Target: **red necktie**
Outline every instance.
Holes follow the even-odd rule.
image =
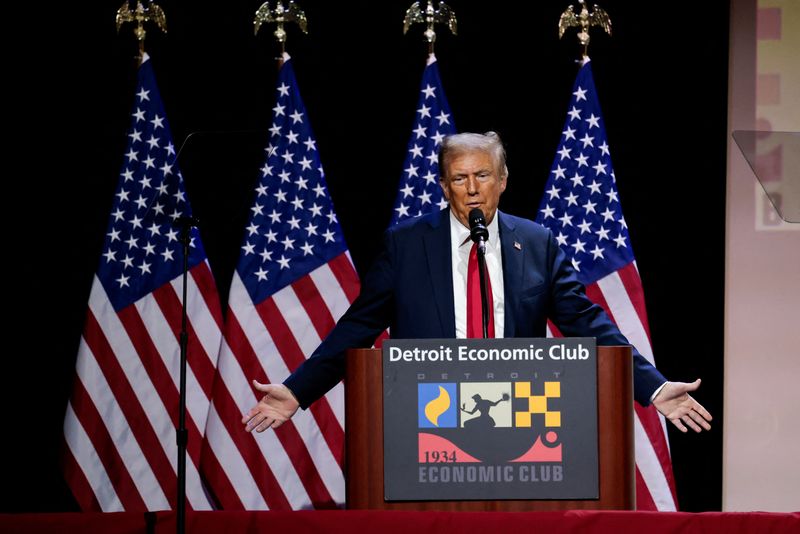
[[[479,267],[477,255],[477,244],[473,243],[469,256],[467,280],[467,338],[483,338],[483,333],[480,282]],[[486,278],[489,316],[488,319],[488,337],[495,338],[493,315],[493,298],[490,280],[487,271]]]

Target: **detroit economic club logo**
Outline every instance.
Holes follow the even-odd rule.
[[[484,482],[559,482],[563,479],[561,431],[562,420],[559,402],[561,395],[561,382],[554,380],[536,381],[418,383],[418,446],[419,482],[426,484]]]

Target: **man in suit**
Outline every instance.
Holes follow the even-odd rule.
[[[277,427],[292,416],[300,406],[305,409],[343,378],[346,349],[369,346],[389,326],[393,338],[450,338],[481,337],[480,302],[468,287],[477,283],[475,251],[470,239],[469,214],[476,207],[484,213],[489,235],[485,254],[491,302],[489,317],[491,337],[543,337],[548,317],[565,336],[596,337],[599,345],[624,345],[629,343],[600,307],[589,301],[571,265],[550,231],[535,223],[496,210],[508,176],[503,145],[495,132],[484,134],[465,133],[446,137],[439,153],[440,183],[450,208],[403,223],[386,231],[384,247],[364,281],[361,293],[320,346],[283,384],[260,384],[254,381],[254,387],[266,396],[241,419],[247,431]],[[682,431],[709,429],[710,414],[688,394],[701,383],[669,382],[634,348],[634,397],[642,406],[652,403]]]

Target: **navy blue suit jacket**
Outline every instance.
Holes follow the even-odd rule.
[[[343,379],[346,349],[371,346],[378,335],[390,326],[392,338],[455,338],[455,324],[451,256],[449,208],[439,212],[405,222],[387,230],[383,249],[363,282],[360,294],[317,350],[285,381],[304,409]],[[505,295],[504,337],[545,337],[547,317],[551,319],[565,336],[597,337],[598,345],[625,345],[630,344],[601,308],[589,300],[570,263],[549,230],[531,221],[498,212]],[[649,397],[666,379],[634,349],[634,397],[643,405],[649,404]]]

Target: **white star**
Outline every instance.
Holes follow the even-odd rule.
[[[175,229],[171,229],[167,232],[166,236],[169,242],[177,241],[177,237],[178,233]]]
[[[138,94],[137,95],[140,100],[150,100],[148,95],[150,91],[143,88],[142,87]]]
[[[321,235],[325,238],[325,242],[331,242],[335,241],[334,236],[335,238],[335,234],[328,229],[325,233]]]
[[[133,113],[133,117],[135,117],[137,122],[145,120],[145,113],[143,109],[137,108],[136,112]]]
[[[426,203],[430,203],[430,200],[431,194],[426,192],[424,192],[418,197],[421,201],[421,205],[425,205]]]
[[[268,176],[272,176],[272,169],[274,168],[267,163],[265,163],[263,167],[259,169],[262,171],[262,178]]]
[[[575,249],[575,255],[579,252],[585,252],[585,247],[584,249],[585,243],[581,241],[579,240],[581,239],[576,239],[576,242],[570,245],[571,246]]]
[[[595,232],[598,236],[598,242],[602,241],[604,239],[609,239],[608,236],[609,230],[606,229],[602,226]]]
[[[406,217],[410,214],[408,214],[409,206],[406,206],[406,205],[402,203],[394,210],[398,212],[398,218],[402,217]]]
[[[627,224],[624,218],[625,217],[621,217],[618,222],[623,228],[627,229]]]
[[[586,90],[581,88],[580,86],[579,86],[576,91],[572,93],[576,98],[576,102],[578,102],[582,100],[586,100],[585,93],[586,95]]]
[[[278,104],[273,108],[272,109],[276,116],[285,116],[284,112],[285,106]]]
[[[425,89],[421,90],[425,95],[425,98],[435,98],[435,94],[436,88],[431,86],[428,84]]]
[[[576,139],[575,134],[576,130],[568,126],[566,130],[561,133],[566,136],[565,137],[565,141],[571,139]]]
[[[318,183],[316,187],[312,190],[316,193],[317,197],[321,196],[325,194],[325,191],[321,184]]]
[[[427,117],[431,117],[430,112],[430,108],[426,106],[423,104],[422,108],[418,109],[417,112],[421,114],[421,118]]]
[[[285,164],[291,163],[295,163],[293,161],[293,153],[292,153],[287,150],[286,150],[282,156]]]
[[[164,261],[170,261],[174,260],[172,250],[169,249],[165,247],[165,251],[161,253],[162,257],[163,255]]]
[[[613,240],[616,244],[618,249],[621,246],[627,248],[625,237],[621,234],[620,234],[615,238]]]
[[[411,165],[404,171],[409,174],[408,175],[409,178],[413,176],[417,176],[418,178],[418,166]]]
[[[128,281],[130,277],[124,276],[122,273],[119,278],[115,280],[120,283],[119,284],[120,288],[127,286],[129,286]]]
[[[281,189],[279,189],[279,190],[275,192],[273,196],[276,198],[278,203],[284,202],[288,201],[286,199],[286,192],[285,192]]]
[[[582,263],[574,258],[571,261],[573,267],[576,271],[580,272],[579,264]]]
[[[297,196],[295,196],[294,200],[290,203],[294,205],[294,210],[302,209],[303,207],[303,200]]]
[[[277,242],[277,238],[276,240],[277,233],[270,229],[266,234],[264,234],[265,238],[266,238],[268,243]]]
[[[442,132],[437,131],[435,135],[432,136],[432,140],[433,139],[436,146],[437,146],[441,143],[445,136]]]
[[[595,181],[597,180],[593,180],[591,184],[589,185],[588,186],[590,190],[590,194],[594,194],[595,193],[600,194],[601,192],[600,188],[600,184]]]
[[[172,195],[176,200],[177,203],[185,202],[185,192],[181,190],[178,190]]]
[[[299,223],[300,223],[300,219],[295,218],[297,217],[292,216],[292,218],[288,221],[287,221],[291,228],[292,229],[298,229],[300,228]]]
[[[550,189],[545,192],[550,195],[550,200],[554,199],[555,198],[560,198],[560,197],[559,193],[561,189],[560,188],[556,188],[554,184],[553,184]]]
[[[248,241],[245,245],[241,247],[245,254],[246,255],[254,254],[254,250],[255,246],[256,245],[252,244]]]
[[[434,184],[436,180],[436,174],[433,173],[429,170],[424,177],[423,177],[426,182],[426,184]]]
[[[134,143],[137,142],[141,142],[141,132],[135,129],[129,134],[129,137],[133,140],[130,142]]]
[[[139,197],[134,201],[137,205],[137,208],[140,209],[146,206],[147,202],[143,195],[139,195]]]
[[[599,258],[603,259],[604,257],[603,255],[604,249],[599,247],[598,245],[595,245],[595,247],[591,252],[593,256],[593,259],[597,259]]]
[[[576,119],[580,119],[581,111],[577,109],[574,105],[568,113],[570,117],[570,122]]]
[[[111,214],[115,217],[115,222],[124,219],[124,211],[119,208],[117,208],[117,210]]]
[[[556,218],[562,222],[562,227],[569,225],[569,226],[573,226],[571,221],[572,217],[573,216],[569,215],[565,212],[562,216],[563,217]]]
[[[252,221],[250,225],[245,228],[248,232],[248,236],[256,235],[258,233],[259,227],[258,225],[257,225],[253,222]]]
[[[281,242],[284,247],[285,250],[294,249],[294,248],[293,244],[295,240],[291,239],[287,235],[283,241]]]
[[[597,164],[592,167],[595,169],[596,175],[605,174],[606,174],[606,170],[605,169],[607,165],[602,163],[598,160]]]
[[[111,239],[109,241],[113,243],[115,241],[120,240],[119,233],[120,235],[120,231],[112,228],[111,232],[107,234]]]
[[[251,208],[251,212],[252,211],[254,216],[264,215],[263,214],[263,205],[257,203]]]
[[[271,136],[279,136],[281,131],[281,126],[275,123],[274,122],[269,130],[271,132]]]
[[[336,215],[332,210],[326,215],[329,220],[329,223],[332,224],[338,222],[336,216]]]
[[[412,158],[422,157],[422,147],[416,144],[409,150],[409,152],[412,156]]]
[[[261,281],[267,280],[267,271],[264,270],[263,267],[260,267],[259,270],[254,272],[260,282]]]
[[[135,215],[134,216],[130,222],[133,228],[142,228],[142,224],[141,223],[142,219]]]
[[[304,252],[304,256],[308,255],[313,254],[313,245],[309,244],[306,240],[305,244],[300,247]]]
[[[116,261],[115,257],[116,253],[117,252],[110,249],[101,255],[106,258],[107,263],[111,262],[112,261]]]
[[[281,219],[281,214],[275,210],[273,208],[273,211],[269,214],[267,215],[273,220],[271,221],[274,225],[274,223],[279,223]]]
[[[280,265],[281,270],[287,268],[289,268],[289,264],[290,260],[283,255],[282,255],[280,259],[277,260]]]
[[[151,183],[152,179],[148,177],[143,175],[142,179],[138,181],[142,187],[143,190],[149,188],[151,188],[150,181]]]
[[[261,253],[258,254],[261,256],[263,262],[271,261],[272,257],[272,252],[267,249],[267,247],[264,247]]]
[[[557,153],[561,156],[560,160],[567,159],[570,157],[570,153],[571,149],[567,148],[566,146],[562,146],[560,150]]]
[[[266,195],[268,188],[265,184],[258,184],[260,185],[254,189],[258,193],[258,197]]]
[[[123,176],[125,182],[132,181],[133,181],[134,172],[129,169],[122,173],[121,172],[121,176]]]
[[[425,127],[420,124],[419,124],[416,129],[413,130],[416,136],[416,140],[422,137],[427,137],[427,135],[425,131]]]
[[[307,185],[308,181],[308,179],[306,179],[301,176],[299,176],[295,183],[297,186],[299,191],[300,190],[304,189],[308,189]]]
[[[166,151],[168,155],[175,155],[175,152],[173,144],[171,142],[165,147],[165,151]]]
[[[583,180],[584,176],[580,175],[576,171],[573,177],[569,178],[573,183],[573,187],[577,187],[578,185],[583,186]]]
[[[131,148],[129,152],[125,155],[129,160],[129,162],[134,161],[138,161],[138,152],[133,150],[133,148]]]
[[[151,273],[150,268],[151,264],[143,261],[139,268],[141,272],[140,274],[143,275],[146,273]]]
[[[599,127],[599,117],[595,117],[592,113],[591,116],[585,120],[589,125],[590,130],[593,127]]]
[[[289,86],[282,82],[281,86],[280,86],[276,89],[280,92],[280,96],[288,96],[289,92],[288,93]]]
[[[549,217],[554,217],[554,208],[548,205],[546,205],[544,209],[540,210],[544,215],[544,220],[545,220]]]
[[[587,132],[581,140],[579,140],[583,143],[583,147],[585,148],[589,146],[594,146],[593,143],[594,137],[589,136]]]
[[[440,210],[443,209],[448,206],[448,202],[443,196],[438,202],[438,204],[437,205]]]
[[[438,153],[435,151],[431,151],[427,157],[430,166],[437,165],[438,165]]]
[[[321,214],[322,206],[318,206],[315,202],[310,209],[309,207],[309,209],[310,213],[311,211],[312,217],[317,216],[321,216]]]
[[[303,115],[296,110],[295,112],[290,115],[290,116],[293,120],[293,124],[295,124],[299,122],[303,123],[302,119]]]
[[[147,169],[155,167],[154,162],[155,161],[152,157],[148,155],[148,156],[142,163],[145,165]]]
[[[566,197],[567,203],[568,201],[567,208],[571,205],[576,205],[577,207],[577,199],[578,197],[573,193],[575,192],[570,192],[570,194]]]
[[[171,217],[173,221],[176,221],[181,217],[182,213],[181,211],[175,210],[169,214],[169,217]]]
[[[157,115],[154,115],[154,118],[150,121],[153,125],[154,126],[154,130],[156,130],[161,127],[163,127],[163,120],[165,119]]]
[[[449,119],[449,114],[445,114],[442,110],[439,115],[436,117],[439,122],[440,126],[444,124],[450,124]]]
[[[409,184],[411,183],[406,183],[405,187],[400,190],[403,194],[403,198],[410,197],[408,196],[413,196],[413,187]]]
[[[603,155],[610,155],[609,148],[605,140],[604,140],[602,144],[599,147]]]
[[[567,236],[562,233],[564,232],[559,232],[558,236],[555,237],[560,246],[565,246],[567,245]]]
[[[143,248],[147,256],[152,255],[150,254],[155,254],[155,245],[149,242],[148,242]]]
[[[132,268],[133,266],[133,260],[134,259],[127,255],[121,260],[125,267],[126,268]]]
[[[290,131],[286,136],[288,140],[290,145],[293,144],[297,144],[297,142],[298,134],[292,131]]]
[[[556,169],[552,170],[550,174],[555,174],[555,178],[556,180],[565,178],[565,173],[566,169],[562,168],[559,163]]]
[[[588,156],[586,156],[582,153],[577,157],[576,156],[575,160],[578,164],[578,169],[582,166],[588,166],[587,159],[588,161]]]
[[[149,141],[148,139],[147,143],[150,147],[151,150],[158,147],[159,145],[160,138],[156,137],[155,135],[151,135]]]
[[[582,223],[577,226],[581,229],[581,236],[585,233],[590,233],[591,231],[591,224],[585,218]]]
[[[306,146],[308,151],[316,151],[316,149],[315,140],[314,140],[309,137],[304,143]]]
[[[604,222],[609,220],[613,220],[613,216],[615,212],[611,210],[607,207],[605,211],[602,214],[604,218]]]
[[[310,221],[305,228],[305,230],[308,236],[313,235],[317,235],[317,225],[313,225]]]

